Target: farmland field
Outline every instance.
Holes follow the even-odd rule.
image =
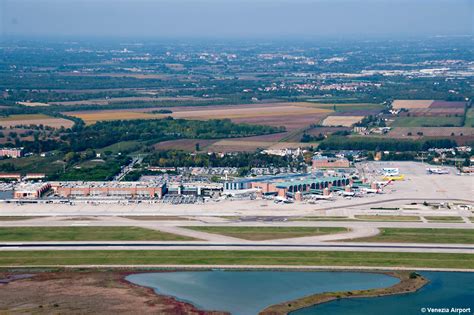
[[[472,107],[467,111],[466,118],[464,126],[467,127],[474,127],[474,107]]]
[[[397,100],[393,101],[392,106],[395,109],[400,109],[404,108],[406,109],[425,108],[429,108],[430,106],[434,101],[435,100]]]
[[[8,159],[0,161],[0,165],[8,164],[12,164],[15,168],[20,169],[24,173],[44,173],[50,175],[62,171],[64,165],[62,161],[63,156],[61,155],[55,156],[41,157],[37,155],[30,156],[16,159]]]
[[[409,112],[411,117],[417,117],[421,116],[426,117],[439,117],[454,116],[458,116],[460,117],[464,115],[464,108],[427,108],[425,109],[411,109]]]
[[[462,122],[462,117],[397,117],[390,127],[459,127]]]
[[[166,107],[166,109],[170,109],[174,112],[170,114],[153,114],[149,112],[162,109],[158,107],[154,108],[122,110],[108,110],[73,112],[66,112],[65,114],[81,118],[88,124],[92,124],[98,121],[105,120],[136,119],[147,119],[160,118],[170,116],[177,118],[197,120],[220,119],[230,119],[236,123],[244,123],[275,126],[285,126],[288,130],[295,129],[299,129],[322,120],[325,116],[333,111],[330,109],[313,107],[311,103],[267,103],[263,104],[252,104],[212,106],[186,106]]]
[[[200,151],[205,151],[207,147],[219,140],[214,139],[210,140],[208,139],[179,139],[175,140],[171,140],[158,143],[154,145],[155,149],[160,150],[181,150],[194,152],[196,148],[196,144],[199,144]]]
[[[172,117],[190,119],[220,119],[227,118],[232,120],[237,123],[243,123],[258,124],[274,126],[285,126],[288,130],[293,129],[298,129],[317,122],[332,111],[331,109],[314,108],[306,106],[306,103],[279,103],[275,104],[266,104],[221,106],[213,106],[178,108],[172,108],[173,112]]]
[[[408,135],[416,136],[420,131],[424,136],[433,137],[448,137],[452,135],[459,136],[462,134],[464,136],[474,136],[474,128],[458,127],[397,127],[390,130],[389,135],[391,137],[397,137],[395,138],[410,136]]]
[[[301,143],[295,142],[283,142],[261,141],[247,141],[243,138],[239,139],[228,139],[218,141],[209,146],[210,151],[226,152],[245,151],[249,152],[254,151],[258,149],[273,149],[292,148],[296,148],[306,145]]]
[[[20,125],[38,125],[43,124],[41,125],[49,126],[55,128],[59,128],[62,126],[69,128],[73,126],[73,122],[70,120],[48,116],[43,114],[25,114],[23,115],[13,115],[6,117],[0,118],[0,126],[8,128],[8,127]]]
[[[177,101],[211,101],[219,99],[217,98],[203,98],[191,96],[171,97],[161,97],[139,96],[135,96],[133,97],[116,97],[96,99],[91,99],[76,101],[70,101],[50,102],[49,105],[74,106],[72,105],[106,105],[116,103],[141,102],[154,102]]]
[[[365,117],[363,116],[328,116],[322,123],[323,126],[342,126],[349,127],[360,121]]]
[[[380,104],[368,103],[354,103],[334,104],[314,103],[310,105],[310,106],[318,108],[327,109],[329,109],[339,113],[361,111],[359,112],[366,111],[377,111],[375,112],[381,111],[384,107],[384,106]]]
[[[18,102],[19,106],[20,105],[31,107],[44,106],[49,106],[49,104],[40,102]]]
[[[378,104],[353,103],[355,104],[325,104],[306,102],[293,102],[291,103],[270,103],[227,105],[185,106],[159,107],[132,109],[104,110],[65,113],[82,119],[88,124],[92,124],[98,121],[103,120],[136,119],[148,119],[159,118],[170,116],[177,118],[196,120],[221,119],[230,119],[236,123],[245,123],[274,126],[278,127],[283,126],[289,131],[302,129],[312,124],[319,124],[330,114],[335,111],[344,118],[330,118],[338,120],[336,125],[351,125],[366,116],[376,114],[383,108]],[[169,114],[152,114],[151,111],[156,111],[162,109],[169,109],[173,111]]]
[[[286,132],[272,134],[229,139],[181,139],[166,141],[155,144],[155,149],[162,150],[176,150],[195,151],[197,142],[199,143],[200,151],[206,151],[211,152],[216,151],[225,152],[248,151],[252,151],[259,148],[265,149],[270,147],[275,148],[281,146],[293,146],[296,148],[302,145],[296,141],[285,142],[281,141],[290,133]]]
[[[156,119],[166,117],[166,115],[157,115],[148,113],[140,112],[125,111],[115,110],[106,110],[102,111],[95,111],[73,112],[66,112],[65,114],[72,116],[77,117],[83,120],[86,124],[90,125],[95,123],[99,121],[124,120],[143,119]]]

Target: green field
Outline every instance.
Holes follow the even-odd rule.
[[[184,228],[205,232],[224,235],[242,239],[259,241],[262,240],[266,240],[312,236],[346,232],[347,228],[333,227],[239,227],[217,226],[210,227],[192,226],[188,226]]]
[[[123,251],[118,250],[96,251],[88,251],[78,250],[76,251],[6,251],[0,252],[0,266],[81,265],[210,265],[288,265],[315,266],[351,266],[404,267],[457,268],[474,269],[474,255],[467,254],[413,253],[372,252],[304,251],[191,251],[177,251],[173,250],[153,251]]]
[[[17,172],[26,173],[45,173],[46,175],[50,175],[55,173],[62,172],[63,168],[63,163],[62,161],[63,157],[63,153],[57,153],[57,155],[43,157],[36,155],[14,159],[8,159],[0,161],[0,165],[13,165],[14,169],[7,171],[13,173]]]
[[[464,127],[474,127],[474,107],[472,107],[467,111],[466,116]]]
[[[335,110],[333,111],[337,112],[360,111],[374,110],[378,110],[382,111],[384,108],[384,106],[380,104],[370,103],[342,103],[338,104],[330,103],[314,103],[313,107]]]
[[[106,147],[96,150],[98,153],[111,152],[112,154],[116,154],[122,152],[133,152],[141,149],[143,145],[138,141],[122,141],[117,143],[116,143]]]
[[[121,241],[175,241],[196,240],[185,236],[176,235],[159,231],[136,227],[2,227],[0,230],[0,241],[6,242],[9,241]]]
[[[372,237],[355,239],[350,241],[363,242],[389,242],[412,243],[440,243],[463,244],[474,244],[474,229],[443,229],[421,228],[382,228],[380,234]]]
[[[371,221],[393,221],[397,222],[402,221],[419,222],[420,218],[417,216],[409,216],[381,215],[355,215],[355,218],[360,220]]]
[[[12,115],[4,117],[0,117],[0,121],[9,121],[30,120],[34,120],[49,119],[54,117],[43,114],[18,114],[16,115]]]
[[[424,218],[430,222],[436,222],[457,223],[463,223],[464,221],[461,217],[455,216],[425,216]]]
[[[391,127],[441,127],[445,126],[446,127],[453,126],[457,127],[462,125],[462,117],[398,117],[391,125]]]

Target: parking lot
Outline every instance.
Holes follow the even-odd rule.
[[[202,197],[198,197],[193,195],[165,195],[163,198],[162,202],[166,204],[171,204],[175,205],[182,204],[186,204],[203,203],[204,201]]]

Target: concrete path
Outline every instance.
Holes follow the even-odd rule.
[[[465,223],[472,225],[474,224],[474,222],[471,221],[470,218],[469,218],[465,216],[460,217],[462,218]]]
[[[336,241],[343,240],[348,240],[352,239],[370,237],[378,235],[380,232],[378,228],[364,227],[354,227],[349,231],[340,233],[321,235],[315,236],[311,236],[292,238],[281,239],[268,241],[266,242],[273,243],[301,244],[312,244],[320,242]]]
[[[203,240],[211,242],[223,242],[227,243],[238,242],[246,242],[241,239],[223,235],[204,232],[173,226],[148,226],[148,228],[174,234],[195,238],[199,240]]]

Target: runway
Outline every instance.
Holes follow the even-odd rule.
[[[448,253],[463,253],[474,254],[474,245],[407,244],[397,243],[392,244],[382,243],[351,243],[329,242],[314,244],[301,244],[266,242],[247,242],[231,243],[189,242],[16,242],[0,243],[0,251],[15,250],[13,251],[24,250],[28,251],[35,250],[144,250],[275,250],[279,251],[283,250],[294,251],[340,251],[383,252],[405,252]]]

